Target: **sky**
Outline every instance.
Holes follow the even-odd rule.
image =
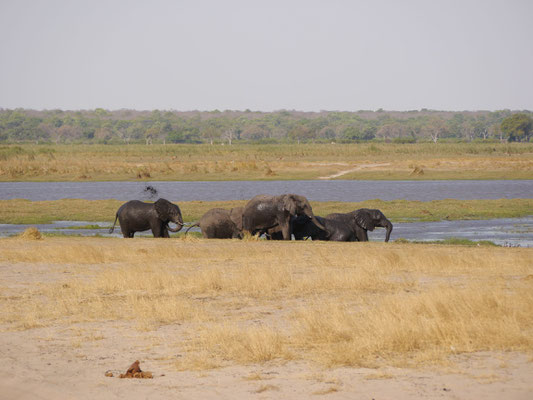
[[[0,0],[0,108],[17,108],[78,110],[96,108],[150,110],[238,110],[271,111],[284,109],[305,111],[412,110],[423,108],[454,111],[473,110],[533,110],[533,1],[529,0],[403,0],[352,1],[346,0],[212,0],[122,0]]]

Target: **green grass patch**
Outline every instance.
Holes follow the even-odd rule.
[[[405,222],[507,218],[514,218],[533,215],[533,199],[464,200],[438,200],[425,202],[401,200],[387,201],[377,199],[360,202],[311,202],[315,214],[323,216],[335,212],[348,212],[360,208],[379,208],[392,222]],[[113,224],[117,209],[125,202],[117,200],[94,200],[68,199],[49,201],[35,201],[16,199],[12,200],[0,200],[0,223],[15,224],[40,224],[51,223],[55,221],[76,221],[99,222],[108,221]],[[219,207],[228,209],[233,207],[246,205],[245,199],[237,201],[194,201],[177,203],[180,207],[185,222],[197,221],[205,212],[212,208]],[[79,229],[99,229],[99,227]]]
[[[452,237],[443,240],[429,241],[411,241],[404,238],[401,238],[394,240],[394,243],[403,243],[426,244],[433,244],[452,245],[475,246],[490,246],[495,247],[493,246],[500,247],[492,241],[485,240],[479,241],[475,241],[463,238]]]
[[[79,226],[61,227],[57,229],[76,229],[80,230],[89,229],[93,230],[98,229],[110,229],[111,227],[111,225],[106,227],[94,224],[89,224],[87,225]]]

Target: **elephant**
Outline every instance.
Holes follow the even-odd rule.
[[[363,208],[347,213],[333,213],[326,216],[326,218],[342,222],[349,226],[357,238],[358,241],[368,241],[367,230],[373,231],[375,227],[382,227],[386,228],[386,235],[385,242],[388,242],[393,228],[392,224],[380,210]]]
[[[283,240],[291,240],[291,229],[290,218],[300,215],[306,215],[316,224],[319,229],[325,229],[315,217],[312,211],[312,207],[304,196],[293,194],[284,194],[278,196],[258,195],[251,199],[244,208],[242,222],[243,220],[243,230],[248,232],[253,235],[257,233],[266,233],[269,229],[276,228],[280,229]]]
[[[182,214],[178,205],[173,204],[166,199],[160,198],[154,203],[147,203],[136,200],[131,200],[124,204],[118,209],[114,223],[112,228],[108,231],[112,234],[118,218],[124,238],[133,238],[135,233],[139,231],[145,231],[150,229],[155,237],[169,237],[169,230],[172,232],[177,232],[181,230],[183,226]],[[174,228],[169,227],[169,221],[174,223],[178,226]]]
[[[306,216],[298,216],[292,220],[292,228],[295,240],[303,240],[309,237],[313,240],[350,242],[357,241],[357,238],[355,234],[348,225],[343,222],[332,219],[316,216],[316,218],[326,229],[322,230],[317,227],[311,219]]]
[[[199,226],[203,237],[211,239],[216,238],[220,239],[237,238],[242,239],[243,235],[242,230],[242,219],[243,207],[236,207],[228,211],[228,210],[221,208],[215,208],[211,209],[204,214],[197,223],[193,224],[187,229],[186,234],[193,226]]]

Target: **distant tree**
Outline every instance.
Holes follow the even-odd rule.
[[[347,139],[352,140],[370,140],[374,138],[376,133],[376,127],[369,125],[361,125],[351,125],[345,128],[343,132],[343,136]]]
[[[299,124],[295,126],[288,132],[288,137],[293,140],[296,140],[298,144],[299,144],[301,140],[305,140],[309,139],[313,137],[312,133],[313,133],[311,128],[310,127],[303,124]]]
[[[213,145],[213,141],[221,136],[221,133],[215,126],[209,125],[201,129],[200,133],[202,138],[208,140],[211,145]]]
[[[518,113],[504,119],[501,124],[501,131],[505,134],[509,141],[529,141],[530,137],[532,133],[532,127],[533,125],[531,117],[522,113]]]
[[[82,133],[81,129],[77,126],[66,125],[62,125],[62,126],[54,130],[54,139],[56,143],[63,142],[67,142],[72,141],[81,137]]]
[[[411,136],[409,132],[408,127],[398,122],[393,122],[391,123],[387,123],[383,125],[377,130],[376,135],[377,138],[385,139],[389,139],[406,137]]]
[[[428,137],[435,143],[436,143],[442,135],[446,132],[446,128],[444,120],[440,117],[430,117],[427,122],[422,128],[421,133],[423,136]]]

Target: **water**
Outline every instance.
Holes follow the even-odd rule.
[[[497,219],[487,220],[472,220],[406,223],[395,223],[391,237],[392,241],[399,238],[403,238],[413,241],[427,241],[442,240],[454,237],[468,239],[474,241],[489,240],[499,245],[508,245],[526,247],[533,247],[533,217],[520,218]],[[113,222],[56,221],[55,223],[34,225],[43,233],[58,233],[68,235],[92,236],[97,235],[105,237],[122,237],[119,226],[115,227],[114,234],[109,234],[108,230]],[[0,224],[0,237],[10,236],[23,232],[29,225]],[[372,232],[368,232],[370,241],[383,241],[385,237],[385,229],[379,228]],[[135,236],[152,236],[151,231],[137,232]],[[76,229],[88,225],[97,225],[101,228],[81,229]],[[190,231],[198,231],[198,228],[194,228]]]
[[[305,180],[303,181],[215,181],[199,182],[163,181],[141,182],[120,181],[116,182],[0,182],[0,200],[20,198],[36,201],[70,198],[94,200],[101,199],[115,199],[127,201],[133,199],[147,200],[162,197],[175,202],[197,200],[207,201],[224,200],[247,200],[258,194],[273,194],[294,193],[306,196],[310,201],[346,201],[355,202],[374,199],[389,200],[399,199],[425,201],[448,199],[470,200],[475,199],[533,198],[533,180],[495,180],[443,181],[365,181],[343,180],[322,181],[318,180]]]

